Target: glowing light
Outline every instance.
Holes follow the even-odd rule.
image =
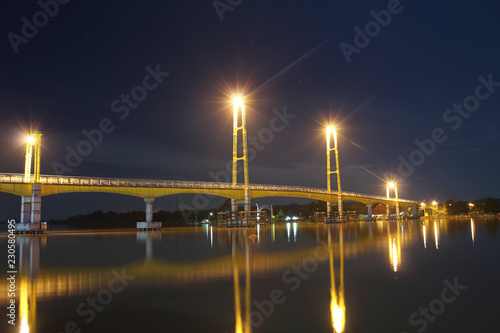
[[[332,126],[328,126],[327,129],[327,133],[329,134],[335,132],[335,128]]]
[[[34,144],[35,142],[35,137],[31,136],[28,136],[26,140],[28,144]]]
[[[287,223],[286,224],[287,234],[288,242],[290,242],[290,234],[291,226],[289,222]]]
[[[425,207],[426,205],[425,201],[424,203],[423,201],[420,205],[422,206],[420,207]]]
[[[27,315],[23,315],[25,316],[21,319],[21,322],[20,333],[29,333],[29,326],[27,318]]]
[[[257,224],[257,242],[260,243],[260,224]]]
[[[214,227],[210,226],[210,236],[211,248],[213,248],[213,228]]]
[[[434,229],[435,245],[436,249],[439,249],[439,234],[438,230],[437,221],[434,221]]]
[[[334,329],[334,332],[339,333],[343,332],[344,331],[345,323],[345,306],[342,307],[335,303],[334,297],[332,297],[331,306],[332,321],[332,325]]]
[[[426,250],[427,240],[427,232],[425,224],[423,224],[423,239],[424,247]]]
[[[29,333],[29,325],[28,318],[30,315],[29,297],[28,292],[29,294],[29,289],[28,282],[26,278],[21,278],[20,288],[19,311],[19,315],[21,318],[20,333]]]
[[[242,98],[238,97],[234,97],[236,98],[233,98],[233,104],[237,105],[238,106],[243,105],[243,101]]]
[[[471,234],[473,246],[475,245],[475,228],[474,221],[471,217]]]
[[[433,206],[436,206],[437,204],[436,200],[435,202],[434,200],[432,203]]]
[[[393,268],[394,272],[397,272],[398,268],[398,260],[399,260],[397,248],[396,244],[396,240],[394,237],[392,240],[392,260]]]
[[[345,328],[346,318],[345,293],[344,286],[344,260],[343,239],[342,228],[339,235],[340,263],[340,281],[338,290],[337,292],[335,277],[334,259],[333,246],[332,247],[330,229],[328,235],[328,247],[330,270],[330,280],[331,286],[330,290],[331,296],[331,301],[330,306],[332,326],[335,333],[339,333],[344,332]]]
[[[294,242],[296,242],[297,228],[297,223],[293,223],[293,230]]]
[[[389,188],[394,188],[396,186],[394,182],[389,182],[388,185]]]

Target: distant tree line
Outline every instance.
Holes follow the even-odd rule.
[[[446,214],[450,215],[473,214],[483,214],[500,213],[500,200],[489,197],[487,199],[475,201],[473,204],[467,202],[461,201],[446,200],[443,205],[445,210]]]
[[[76,227],[87,228],[136,228],[136,222],[145,221],[145,212],[136,210],[128,212],[119,213],[111,211],[105,212],[99,210],[92,213],[78,215],[69,217],[65,219],[54,219],[47,221],[51,224],[65,224]],[[173,212],[162,210],[153,213],[153,221],[160,221],[166,226],[173,226],[192,225],[197,222],[208,220],[211,222],[215,222],[217,218],[217,208],[194,211],[181,211],[177,210]],[[450,215],[500,213],[500,200],[489,197],[481,201],[476,201],[472,206],[468,202],[460,201],[446,200],[443,204],[445,212]],[[295,203],[284,205],[274,205],[273,210],[277,221],[284,221],[287,216],[295,216],[303,218],[312,217],[315,212],[326,212],[326,203],[321,201],[312,201],[312,203],[300,205]],[[343,207],[343,211],[355,211],[358,215],[362,214],[367,215],[367,208],[365,204],[353,201],[345,201]],[[229,212],[231,207],[229,198],[220,206],[218,211],[222,211]],[[335,204],[332,209],[337,211]]]
[[[81,214],[63,219],[52,219],[47,222],[50,224],[64,224],[79,228],[136,228],[136,222],[145,221],[145,212],[141,210],[120,213],[111,211],[105,212],[100,210],[85,214]],[[153,213],[153,221],[157,221],[161,222],[166,226],[174,226],[191,225],[206,220],[211,222],[215,222],[217,218],[217,208],[194,211],[169,211],[161,210]],[[309,204],[300,205],[295,203],[284,205],[274,205],[273,209],[278,221],[283,220],[284,222],[286,216],[295,216],[305,218],[313,216],[314,212],[326,212],[326,202],[314,201]],[[365,204],[348,201],[344,203],[344,211],[355,211],[359,214],[367,214],[367,209]],[[220,206],[218,211],[229,212],[231,207],[229,198]],[[337,209],[334,205],[333,210]]]
[[[105,212],[99,210],[91,213],[72,216],[65,219],[52,219],[47,222],[50,224],[65,224],[76,227],[93,228],[136,228],[136,222],[145,221],[145,212],[136,210],[129,212],[125,212],[119,213],[111,211]],[[161,210],[153,214],[153,221],[160,221],[167,225],[184,225],[188,224],[190,218],[196,218],[195,214],[187,212],[173,211],[175,212],[165,211]]]

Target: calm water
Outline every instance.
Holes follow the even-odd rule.
[[[16,279],[16,332],[45,332],[365,332],[500,332],[499,305],[499,286],[500,224],[498,220],[476,219],[338,224],[333,225],[295,224],[262,227],[258,229],[222,229],[207,227],[187,229],[168,229],[161,232],[114,231],[108,232],[73,232],[54,231],[40,237],[17,235],[18,274]],[[9,301],[7,293],[8,282],[1,284],[2,321],[0,327],[12,328],[4,314]],[[6,235],[1,238],[3,252],[7,252]]]

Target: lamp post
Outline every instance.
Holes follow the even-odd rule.
[[[425,216],[426,203],[424,202],[423,201],[420,205],[420,206],[423,211],[423,216]]]
[[[433,201],[432,204],[433,207],[437,215],[438,211],[438,203],[437,201]]]
[[[343,212],[342,197],[340,176],[339,163],[338,148],[337,137],[337,133],[334,127],[328,126],[326,133],[326,143],[327,167],[327,189],[330,194],[331,192],[331,174],[336,173],[337,177],[338,199],[338,204],[339,218],[342,222]],[[331,172],[331,151],[334,151],[336,164],[336,170]],[[331,215],[331,202],[327,202],[327,216]],[[330,140],[333,133],[334,141],[334,148],[331,148]]]
[[[245,212],[250,211],[250,195],[249,186],[248,163],[247,135],[245,105],[242,99],[238,97],[233,99],[233,158],[232,181],[234,187],[238,184],[237,173],[237,164],[239,160],[243,160],[244,166],[244,208]],[[238,157],[238,131],[242,130],[243,152],[243,156]],[[232,214],[237,220],[238,206],[236,199],[231,199]],[[239,126],[238,116],[239,114],[238,109],[241,109],[241,126]]]
[[[474,205],[473,203],[469,203],[469,211],[470,213],[473,209]]]

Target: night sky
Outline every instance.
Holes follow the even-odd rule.
[[[500,4],[496,1],[345,1],[252,1],[248,0],[194,1],[40,1],[10,1],[3,5],[0,23],[2,35],[0,88],[0,172],[23,173],[25,132],[37,129],[43,132],[42,174],[214,181],[215,171],[224,170],[232,155],[232,96],[238,92],[246,98],[249,140],[254,153],[250,163],[250,183],[259,183],[326,187],[325,124],[335,124],[339,133],[342,188],[346,191],[385,195],[385,179],[397,179],[400,197],[417,200],[471,200],[500,195],[500,133],[500,49],[498,45]],[[145,209],[142,199],[117,195],[88,193],[43,197],[42,217],[46,219],[94,211]],[[0,219],[19,218],[20,197],[0,193]],[[172,196],[156,200],[155,209],[174,210],[179,199],[193,207],[193,196]],[[79,149],[84,155],[67,161],[68,150]],[[87,145],[85,132],[95,142]],[[207,208],[216,205],[213,198]]]

